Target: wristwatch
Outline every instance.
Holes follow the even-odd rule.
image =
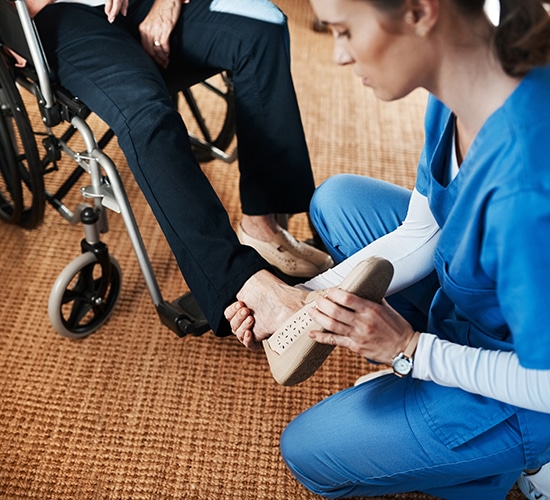
[[[408,375],[412,372],[413,366],[413,355],[417,347],[418,341],[420,334],[416,331],[413,337],[407,346],[404,351],[398,354],[392,359],[392,363],[393,373],[400,378]]]

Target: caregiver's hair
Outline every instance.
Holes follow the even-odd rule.
[[[496,54],[504,70],[508,75],[516,77],[524,75],[532,69],[550,63],[550,17],[548,13],[550,6],[550,0],[500,0],[501,9],[500,22],[493,30],[493,43]],[[452,3],[458,12],[467,17],[485,16],[484,8],[485,0],[440,0],[442,7]],[[403,12],[406,7],[406,0],[357,0],[368,2],[381,11],[393,15],[398,15]]]

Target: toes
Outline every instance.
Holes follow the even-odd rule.
[[[231,322],[232,318],[233,319],[240,309],[244,307],[243,303],[239,301],[237,301],[228,306],[224,311],[224,315],[227,320]]]

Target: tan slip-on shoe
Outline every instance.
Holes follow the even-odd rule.
[[[336,346],[321,344],[310,338],[308,333],[313,330],[323,330],[320,326],[314,322],[308,312],[314,304],[314,300],[311,301],[289,318],[284,325],[280,328],[270,337],[262,342],[273,377],[280,385],[291,386],[301,383],[314,374]],[[393,266],[388,260],[378,257],[372,257],[359,263],[341,283],[340,288],[372,301],[380,303],[384,297],[393,276]]]
[[[315,276],[325,271],[334,265],[332,258],[327,254],[306,243],[298,242],[290,233],[283,229],[275,234],[271,241],[267,242],[253,237],[247,234],[239,224],[237,231],[237,236],[242,244],[253,247],[266,261],[277,268],[288,276],[308,278]]]

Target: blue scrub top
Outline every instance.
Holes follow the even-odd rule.
[[[425,121],[426,141],[419,167],[416,188],[428,197],[433,215],[443,231],[435,255],[435,263],[441,286],[431,308],[429,331],[457,343],[472,346],[516,351],[522,366],[533,369],[550,369],[550,66],[531,71],[507,100],[486,122],[475,139],[454,180],[445,185],[455,119],[448,108],[434,98],[430,98]]]
[[[428,332],[461,345],[516,351],[522,366],[535,369],[550,369],[550,65],[530,72],[503,105],[486,122],[475,139],[455,178],[446,183],[454,130],[454,117],[449,109],[434,97],[430,97],[425,120],[425,143],[419,165],[416,188],[429,199],[430,207],[442,231],[435,255],[435,265],[441,284],[430,309]],[[550,460],[550,415],[526,410],[467,392],[418,381],[409,395],[408,411],[413,419],[421,415],[443,442],[450,448],[459,446],[515,415],[525,437],[526,462],[531,468]]]

